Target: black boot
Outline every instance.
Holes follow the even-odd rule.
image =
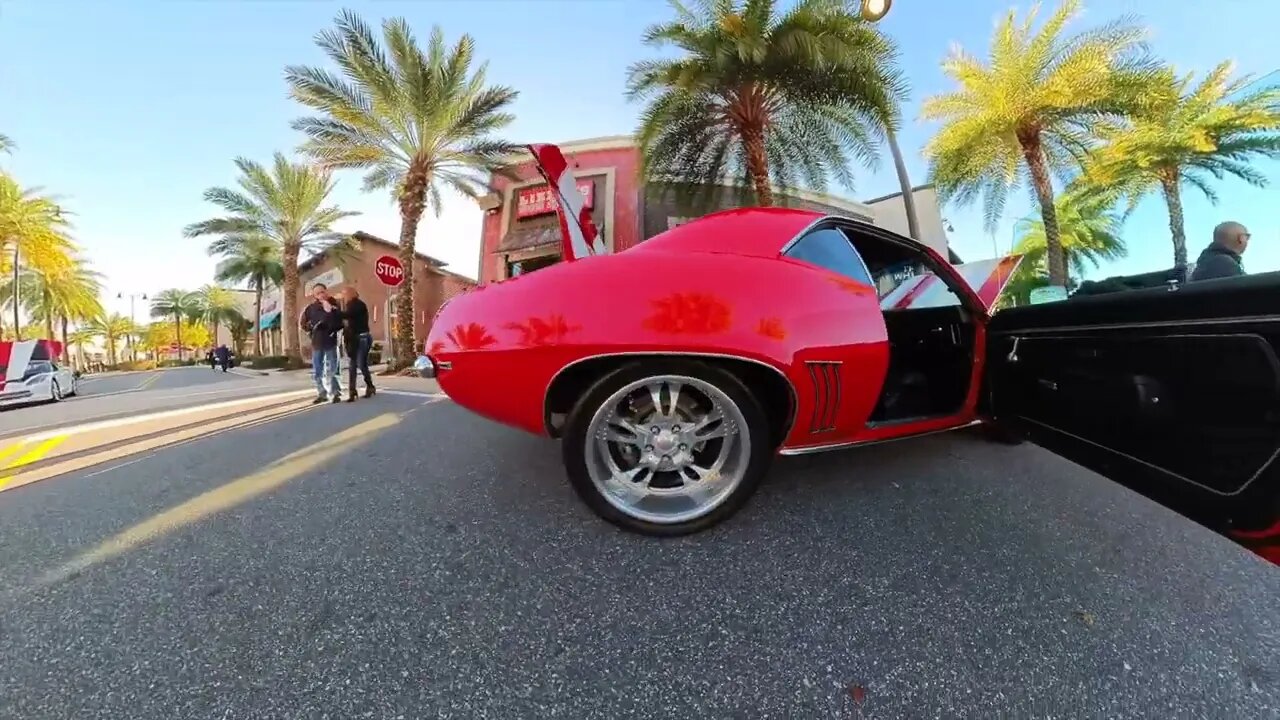
[[[366,384],[364,395],[365,398],[371,398],[375,393],[375,387],[371,384]]]
[[[318,395],[312,402],[313,405],[316,405],[324,403],[327,401],[327,397],[324,395]]]
[[[349,393],[347,400],[348,403],[356,402],[357,396],[354,390]]]

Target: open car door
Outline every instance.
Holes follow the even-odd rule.
[[[1000,311],[989,320],[986,368],[988,414],[1022,431],[1034,442],[1122,484],[1248,546],[1273,561],[1280,562],[1280,292],[1280,272],[1261,275],[1091,296]]]

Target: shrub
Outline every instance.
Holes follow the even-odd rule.
[[[266,356],[253,358],[244,364],[255,369],[267,369],[284,368],[288,367],[290,358],[284,355],[279,355],[275,356]]]
[[[114,369],[121,371],[141,371],[154,370],[157,366],[155,360],[135,360],[122,362],[116,365]]]
[[[158,365],[158,367],[185,367],[197,365],[197,360],[175,360],[167,360],[161,361]],[[200,361],[202,365],[204,361]]]
[[[382,361],[383,345],[379,342],[374,342],[371,346],[368,358],[368,364],[373,365],[380,364]]]

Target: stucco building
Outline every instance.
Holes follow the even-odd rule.
[[[691,219],[691,213],[681,210],[673,194],[658,186],[646,185],[639,180],[640,152],[630,135],[559,143],[573,170],[577,183],[607,248],[616,253],[670,228]],[[514,158],[509,172],[515,179],[495,175],[490,183],[491,193],[479,201],[484,215],[478,274],[481,283],[500,280],[560,261],[559,231],[554,201],[530,157]],[[777,196],[776,204],[859,218],[907,236],[906,210],[900,192],[864,203],[827,195],[793,190]],[[930,185],[913,189],[923,242],[953,260],[936,194]],[[726,186],[712,202],[716,210],[746,204],[740,194]]]
[[[346,285],[354,285],[369,308],[371,331],[375,342],[383,345],[385,357],[390,355],[391,343],[398,321],[395,311],[395,298],[405,285],[391,287],[380,280],[375,272],[375,264],[384,256],[398,257],[399,245],[360,231],[353,235],[357,248],[353,253],[343,255],[331,252],[318,253],[300,264],[301,280],[298,301],[300,310],[315,283],[324,283],[335,295]],[[446,300],[475,285],[473,280],[445,269],[445,262],[418,252],[414,262],[414,323],[416,337],[425,338],[435,313]],[[264,296],[259,325],[268,331],[264,334],[265,354],[273,355],[282,353],[281,323],[282,297],[280,289],[274,289]]]

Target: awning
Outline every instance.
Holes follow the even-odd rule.
[[[497,248],[497,252],[504,253],[531,249],[560,243],[560,230],[558,225],[550,226],[518,227],[509,231]]]
[[[280,311],[275,311],[262,316],[259,326],[259,330],[266,330],[280,327],[279,326]]]

